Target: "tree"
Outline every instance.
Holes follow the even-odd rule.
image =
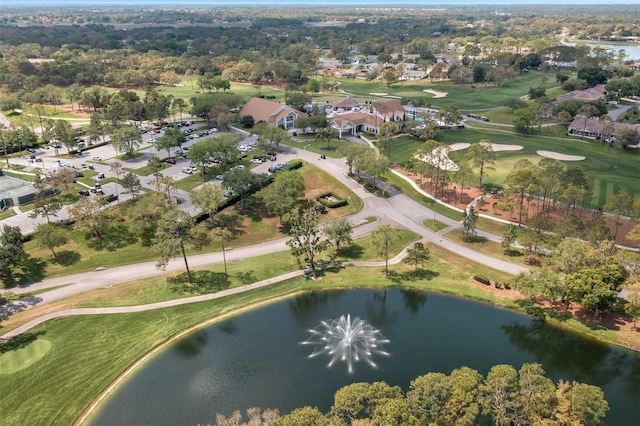
[[[127,192],[131,194],[134,199],[136,198],[136,194],[140,192],[142,186],[138,177],[138,176],[131,172],[127,172],[124,176],[121,182],[122,186],[127,190]]]
[[[482,189],[482,183],[485,172],[485,170],[492,170],[492,166],[495,161],[495,153],[493,149],[491,141],[483,139],[478,143],[471,144],[468,150],[467,157],[466,157],[472,166],[479,169],[479,182],[478,187]]]
[[[34,207],[28,217],[35,218],[39,216],[46,217],[48,224],[50,221],[50,216],[57,216],[58,211],[62,209],[62,204],[56,200],[52,195],[54,191],[51,185],[52,183],[48,176],[43,177],[38,169],[34,176],[34,187],[35,191],[34,198]]]
[[[55,259],[57,255],[54,248],[62,246],[69,240],[65,232],[59,225],[48,223],[46,224],[39,224],[36,228],[35,233],[35,237],[40,247],[49,249],[52,253],[52,257]]]
[[[259,135],[261,144],[269,148],[272,148],[276,150],[276,153],[279,149],[279,143],[287,137],[288,137],[287,131],[279,127],[270,126],[266,123],[262,122],[257,124],[253,128],[253,133]]]
[[[398,74],[392,69],[387,69],[383,71],[382,75],[382,79],[385,80],[388,89],[393,83],[394,83],[398,81]]]
[[[111,142],[115,150],[119,152],[124,152],[129,157],[133,157],[135,151],[142,143],[142,133],[137,129],[130,126],[125,126],[113,131],[111,135]]]
[[[155,145],[156,149],[161,150],[167,150],[167,157],[171,157],[171,149],[177,147],[181,147],[186,141],[186,136],[178,129],[174,128],[170,128],[165,131],[164,135],[160,137],[156,140]]]
[[[110,212],[103,209],[108,203],[103,195],[89,198],[84,197],[79,201],[68,208],[70,214],[76,218],[76,225],[79,229],[88,233],[91,238],[100,241],[106,237],[109,228],[112,224],[112,218]]]
[[[239,197],[240,201],[240,209],[244,209],[244,201],[254,190],[258,188],[262,181],[267,177],[263,174],[258,175],[253,173],[249,169],[245,168],[241,169],[230,170],[223,174],[223,181],[226,188],[235,196]]]
[[[174,259],[181,254],[184,261],[189,283],[193,282],[191,273],[189,266],[185,248],[185,244],[198,247],[204,243],[203,235],[194,233],[195,220],[186,212],[174,207],[165,212],[159,219],[155,234],[153,241],[153,246],[158,255],[156,266],[159,269],[165,270],[169,260]]]
[[[399,131],[398,125],[394,122],[384,122],[380,127],[378,135],[381,141],[383,141],[387,147],[387,156],[390,160],[391,146],[391,138]]]
[[[385,276],[389,275],[388,265],[389,255],[389,247],[397,237],[394,229],[389,224],[383,224],[370,233],[371,238],[370,242],[377,255],[383,257],[385,261]]]
[[[462,226],[463,239],[467,240],[476,234],[476,225],[478,218],[478,214],[475,210],[473,206],[471,206],[463,212]]]
[[[366,152],[373,150],[366,145],[362,144],[349,143],[344,145],[343,145],[338,148],[338,154],[344,156],[346,160],[347,165],[349,169],[349,175],[353,175],[353,169],[354,165],[360,158],[364,156]]]
[[[75,173],[69,169],[65,167],[66,168],[61,168],[57,171],[53,170],[49,172],[45,179],[50,182],[50,186],[54,189],[59,191],[64,189],[68,196],[69,195],[70,185],[74,183],[76,178]]]
[[[123,167],[121,162],[117,161],[112,161],[110,164],[110,171],[114,173],[116,176],[116,196],[118,199],[118,205],[120,201],[119,199],[119,195],[120,175],[121,175],[123,171]]]
[[[571,401],[571,407],[570,412],[572,420],[587,425],[600,425],[609,408],[607,401],[604,398],[604,393],[599,387],[586,384],[573,382],[570,389],[566,393],[567,400]]]
[[[165,168],[162,161],[159,157],[154,155],[154,156],[150,157],[147,163],[147,167],[148,167],[151,173],[155,178],[156,190],[159,191],[159,179],[162,175],[161,171]]]
[[[425,261],[429,260],[429,249],[425,247],[423,243],[419,242],[414,243],[414,247],[408,250],[403,262],[410,265],[414,265],[414,277],[417,277],[418,266],[423,266]]]
[[[224,272],[226,278],[228,278],[227,264],[226,260],[225,243],[233,238],[233,234],[227,229],[223,228],[215,228],[212,232],[212,238],[214,242],[219,242],[221,247],[221,251],[223,256]]]
[[[206,175],[207,165],[209,161],[209,158],[213,156],[214,152],[215,142],[211,139],[204,139],[195,143],[190,147],[188,156],[190,161],[200,167],[202,176],[204,183],[206,180]]]
[[[186,102],[181,98],[175,98],[173,101],[172,106],[174,110],[176,109],[179,111],[180,121],[182,121],[182,113],[186,106]]]
[[[501,241],[501,248],[505,254],[511,254],[511,247],[516,240],[517,236],[517,227],[511,223],[510,223],[505,226]]]
[[[628,301],[625,305],[625,312],[633,321],[633,327],[636,328],[637,326],[637,322],[640,317],[640,294],[637,290],[629,293]]]
[[[603,210],[611,214],[615,217],[615,224],[614,239],[616,239],[619,228],[622,223],[620,219],[624,215],[630,216],[632,213],[632,209],[634,201],[633,197],[629,193],[619,192],[608,197],[607,201],[603,208]]]
[[[210,184],[205,184],[198,190],[193,192],[190,197],[193,204],[200,208],[201,212],[207,215],[209,220],[209,225],[212,229],[215,225],[215,219],[214,215],[225,201],[224,192],[220,185]]]
[[[341,244],[350,244],[352,240],[353,226],[346,218],[341,218],[328,223],[323,230],[328,239],[329,239],[336,248],[336,255],[340,255],[340,248]]]
[[[299,263],[303,262],[311,268],[312,277],[317,279],[317,266],[316,257],[327,249],[329,245],[329,241],[323,238],[318,225],[320,217],[319,211],[314,208],[304,209],[299,207],[293,210],[289,218],[289,233],[292,238],[286,242],[291,249],[292,253],[297,259]]]
[[[15,268],[21,266],[28,256],[24,249],[22,234],[18,226],[2,225],[2,231],[0,234],[0,278],[4,283],[9,284],[13,283],[13,275]]]
[[[518,390],[518,375],[515,369],[509,365],[497,365],[492,367],[483,383],[480,387],[481,396],[480,401],[483,413],[490,414],[493,419],[496,426],[506,426],[511,425],[514,418],[514,403],[516,399]]]
[[[274,214],[278,215],[279,221],[281,224],[284,215],[293,210],[298,203],[298,199],[304,195],[305,191],[305,187],[304,178],[297,172],[289,170],[285,170],[275,175],[273,183],[266,189],[264,197],[265,203],[265,207]]]
[[[76,142],[74,137],[78,134],[67,121],[63,120],[56,120],[53,128],[53,132],[56,139],[60,141],[67,149],[69,153]]]

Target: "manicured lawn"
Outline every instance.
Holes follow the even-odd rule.
[[[340,83],[338,87],[359,100],[371,100],[380,101],[390,98],[372,95],[374,93],[385,93],[392,97],[415,99],[419,99],[432,106],[439,107],[450,105],[454,106],[462,112],[478,112],[503,106],[507,100],[526,95],[530,87],[537,87],[545,76],[552,81],[553,74],[536,71],[532,71],[526,74],[522,74],[510,81],[505,81],[501,86],[461,87],[450,82],[432,83],[428,80],[413,82],[395,83],[388,88],[383,81],[370,81],[351,79],[335,79]],[[436,98],[431,94],[425,93],[424,88],[447,93],[446,97]]]
[[[3,220],[13,216],[16,214],[13,210],[13,209],[10,208],[6,210],[1,212],[0,213],[0,220]]]
[[[445,234],[446,238],[457,243],[464,245],[472,249],[502,260],[521,265],[525,265],[524,260],[526,253],[523,251],[512,247],[510,256],[505,255],[501,247],[501,244],[496,242],[480,239],[478,239],[472,242],[465,242],[462,237],[462,233],[460,230],[456,230]]]
[[[585,157],[584,161],[561,161],[566,167],[579,166],[593,182],[594,198],[592,202],[594,206],[603,206],[608,196],[618,191],[630,192],[634,197],[640,196],[640,182],[637,178],[637,166],[640,155],[639,150],[632,149],[622,152],[590,140],[581,141],[575,138],[563,137],[553,137],[542,135],[533,135],[522,137],[507,130],[468,129],[440,132],[439,137],[445,144],[462,143],[476,143],[485,138],[497,144],[513,144],[523,146],[523,150],[515,151],[496,152],[495,170],[486,171],[486,182],[499,185],[503,185],[514,164],[521,159],[528,159],[536,164],[542,157],[535,153],[539,150],[544,150]],[[391,146],[391,156],[394,162],[404,165],[423,141],[422,140],[402,137],[393,140]],[[450,153],[451,160],[458,162],[463,160],[467,152],[463,150]],[[548,132],[557,133],[557,127],[552,127]]]

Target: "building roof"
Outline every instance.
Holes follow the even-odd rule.
[[[389,100],[387,101],[379,102],[375,102],[373,105],[376,110],[381,114],[386,115],[384,116],[390,115],[403,114],[406,112],[402,104],[397,100]]]
[[[299,117],[306,116],[306,114],[284,104],[260,98],[256,98],[254,97],[245,104],[239,111],[240,116],[252,116],[256,122],[259,121],[264,121],[271,124],[274,124],[290,113],[293,113]]]
[[[382,120],[374,115],[366,113],[360,112],[354,113],[347,113],[333,116],[329,121],[329,124],[331,124],[335,127],[341,129],[347,128],[350,122],[353,125],[367,125],[371,127],[377,127],[382,124]]]
[[[555,101],[562,101],[572,99],[588,102],[593,101],[604,99],[606,94],[605,85],[600,84],[593,87],[582,90],[578,90],[566,93],[557,97]]]
[[[358,101],[352,98],[347,97],[333,104],[334,109],[335,109],[339,108],[350,109],[359,105]]]
[[[587,118],[583,116],[576,116],[572,122],[568,127],[568,130],[574,130],[594,134],[602,134],[605,126],[612,125],[613,133],[615,134],[625,129],[633,130],[640,133],[640,124],[634,124],[620,123],[611,121],[601,120],[598,118]]]

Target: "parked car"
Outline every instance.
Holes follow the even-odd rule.
[[[104,173],[99,173],[97,176],[98,179],[104,179],[105,177]]]
[[[220,181],[224,180],[224,176],[220,174],[216,176],[216,180],[220,180]]]
[[[75,174],[76,178],[82,177],[84,176],[82,172],[78,171],[77,170]]]
[[[27,152],[33,154],[37,151],[36,150],[32,148],[27,148]]]
[[[93,156],[92,159],[94,161],[102,161],[101,157],[99,156]]]
[[[95,167],[93,165],[89,165],[86,167],[90,170],[95,170]]]
[[[192,167],[185,167],[181,169],[182,172],[186,174],[192,174],[193,172],[191,168]]]
[[[82,190],[78,191],[78,193],[80,196],[86,196],[84,197],[90,196],[90,191],[88,190]]]
[[[167,158],[165,161],[165,163],[170,164],[176,164],[176,160],[173,158]]]

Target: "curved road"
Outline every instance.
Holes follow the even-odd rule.
[[[309,160],[315,166],[332,175],[348,187],[359,197],[363,199],[365,208],[350,219],[357,220],[372,216],[378,217],[378,221],[354,228],[354,236],[361,236],[376,228],[381,223],[394,224],[408,229],[422,236],[421,241],[432,243],[476,262],[513,274],[526,270],[526,268],[481,253],[446,239],[421,225],[424,220],[434,218],[450,227],[459,227],[459,222],[437,214],[428,208],[397,191],[392,190],[389,198],[379,198],[366,191],[362,186],[346,175],[347,169],[343,159],[320,159],[313,153],[313,158]],[[168,263],[165,271],[156,269],[155,262],[147,262],[110,268],[98,268],[94,271],[47,279],[40,282],[12,289],[13,292],[19,294],[52,288],[52,290],[11,303],[0,309],[0,315],[10,314],[86,291],[98,288],[109,287],[115,284],[184,269],[184,264],[181,258]],[[227,262],[232,262],[251,257],[258,256],[288,249],[286,244],[287,238],[275,240],[235,249],[226,249]],[[193,268],[222,263],[222,252],[215,252],[189,256],[189,265]],[[1,337],[5,339],[21,333],[48,318],[41,318],[5,334]],[[113,308],[100,308],[103,310],[71,310],[54,314],[58,316],[85,313],[110,313]],[[233,290],[242,291],[288,278],[290,273],[285,276]],[[285,146],[286,155],[298,157],[301,151]],[[164,304],[153,304],[153,308],[168,306],[174,301],[169,301]],[[496,235],[486,234],[491,240],[500,240]],[[188,303],[198,298],[181,299],[182,303]],[[400,261],[402,253],[392,261]],[[134,306],[125,309],[139,309]],[[303,273],[299,270],[293,275]]]

